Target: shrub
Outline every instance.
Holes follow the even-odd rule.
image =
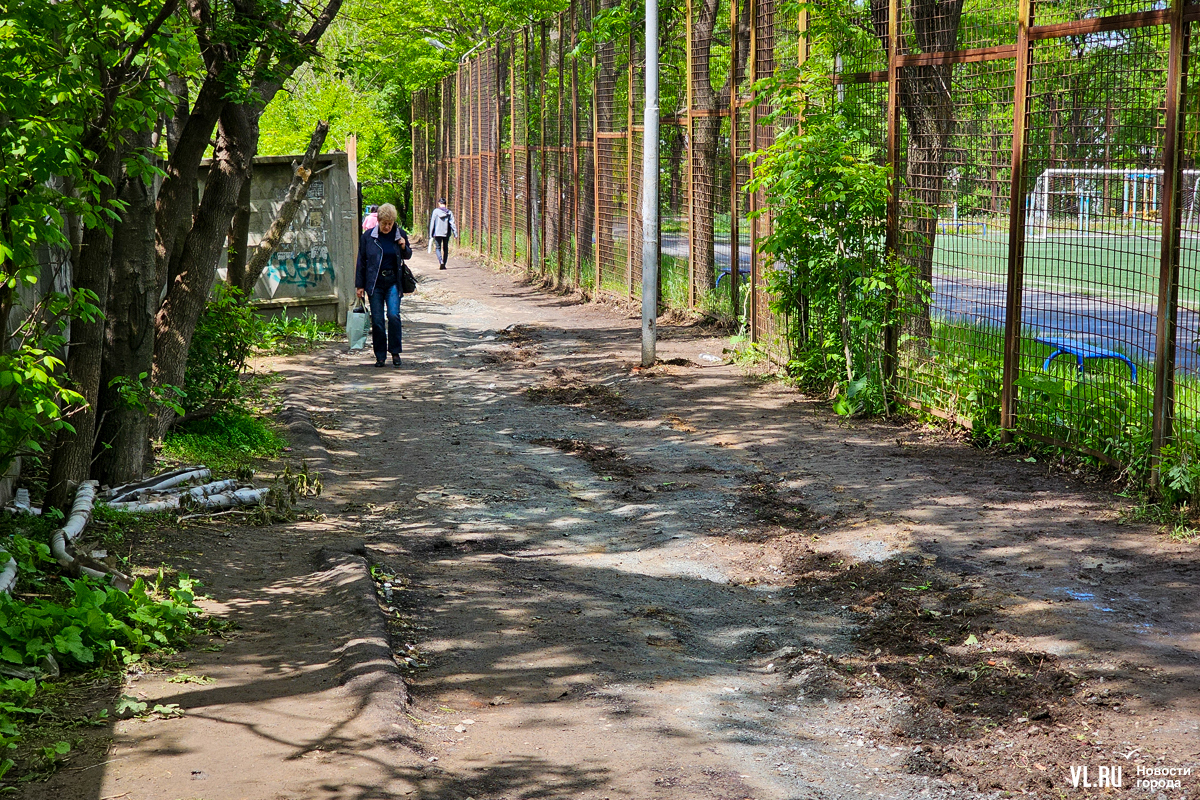
[[[836,393],[834,408],[839,414],[876,413],[885,409],[884,331],[901,318],[904,306],[927,296],[928,288],[920,285],[914,266],[902,259],[889,258],[884,246],[890,170],[880,164],[867,132],[847,119],[825,74],[803,76],[798,85],[783,77],[773,88],[779,114],[805,120],[802,129],[793,123],[782,128],[773,143],[761,156],[750,190],[766,189],[773,216],[772,230],[762,243],[762,250],[777,267],[767,274],[772,310],[784,317],[783,332],[789,347],[789,371],[807,390]]]
[[[246,368],[247,360],[263,335],[263,322],[243,300],[240,290],[219,282],[198,322],[189,352],[183,388],[186,396],[183,404],[186,411],[190,412],[227,404],[241,397],[240,375]]]

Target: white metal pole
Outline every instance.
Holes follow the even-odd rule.
[[[645,0],[645,35],[646,69],[642,180],[642,366],[650,367],[656,362],[656,324],[658,300],[659,250],[658,246],[659,232],[658,202],[659,198],[659,58],[658,47],[658,0]]]

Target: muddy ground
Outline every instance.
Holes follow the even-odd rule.
[[[291,406],[308,411],[320,434],[307,440],[300,411],[295,452],[313,457],[327,481],[318,519],[261,528],[214,523],[146,539],[142,548],[206,581],[209,610],[237,626],[160,666],[133,674],[124,692],[185,710],[183,717],[130,719],[93,735],[108,748],[70,762],[49,782],[24,788],[25,797],[154,800],[249,798],[585,798],[756,798],[1189,797],[1200,794],[1194,775],[1161,792],[1137,786],[1138,770],[1200,766],[1200,614],[1197,545],[1172,541],[1150,526],[1125,523],[1129,503],[1103,484],[1024,454],[978,451],[947,431],[902,419],[844,423],[819,402],[725,362],[725,340],[701,326],[662,325],[659,367],[638,370],[639,322],[621,311],[543,292],[459,260],[441,273],[420,253],[421,292],[405,300],[405,366],[380,370],[343,346],[263,364],[286,375]],[[1120,766],[1121,787],[1103,785]]]

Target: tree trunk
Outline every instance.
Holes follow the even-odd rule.
[[[932,283],[938,217],[947,165],[946,161],[956,123],[951,95],[953,67],[948,64],[905,67],[898,89],[899,101],[908,126],[906,190],[901,211],[901,241],[906,258],[912,263],[921,279]],[[913,53],[949,52],[956,49],[964,0],[910,0],[905,11],[906,25],[904,52]],[[888,0],[870,0],[876,36],[886,52]],[[921,340],[931,336],[932,326],[929,303],[924,303],[918,315],[908,323],[909,330]]]
[[[690,256],[693,260],[697,295],[701,295],[714,287],[716,275],[715,254],[715,212],[720,200],[717,190],[717,156],[719,145],[721,118],[716,116],[703,116],[694,119],[693,158],[693,185],[696,196],[693,206],[695,213],[692,223],[692,246]]]
[[[208,75],[179,134],[156,205],[156,262],[160,286],[166,286],[166,295],[155,321],[156,335],[153,375],[154,386],[181,385],[185,374],[188,348],[214,279],[221,248],[238,205],[238,199],[258,150],[258,117],[299,65],[314,57],[320,39],[339,11],[343,0],[328,0],[320,12],[304,15],[311,21],[307,32],[287,31],[296,40],[284,55],[260,46],[255,57],[249,102],[235,103],[226,100],[230,93],[224,79],[245,53],[225,38],[209,34],[215,18],[206,1],[189,2],[189,12],[196,26]],[[196,214],[189,214],[197,183],[199,163],[218,119],[218,137],[203,196]],[[159,408],[152,431],[156,437],[165,434],[174,416],[172,410]],[[234,11],[250,20],[258,13],[250,0],[233,0]]]
[[[68,511],[72,501],[74,486],[88,478],[95,439],[105,325],[103,315],[98,313],[93,319],[77,318],[72,321],[70,343],[66,361],[67,372],[74,387],[84,398],[86,405],[76,410],[69,420],[73,430],[60,430],[52,455],[46,501],[47,507]],[[95,305],[102,311],[106,306],[113,241],[110,232],[100,225],[86,230],[83,235],[78,259],[72,265],[72,289],[93,292]],[[96,171],[107,180],[100,183],[99,207],[110,207],[120,177],[121,155],[115,142],[102,149],[97,158]]]
[[[578,230],[583,234],[576,237],[576,246],[578,250],[578,259],[580,264],[588,264],[594,260],[594,252],[592,240],[588,234],[595,229],[595,152],[588,149],[580,149],[580,173],[581,185],[579,197],[579,213]],[[589,156],[591,160],[590,167],[588,162]]]
[[[737,58],[731,74],[725,75],[720,89],[712,85],[711,54],[720,3],[716,0],[700,0],[695,9],[693,20],[693,72],[691,76],[694,107],[703,114],[694,118],[692,161],[695,217],[692,221],[692,254],[697,296],[711,291],[716,278],[714,215],[729,195],[719,196],[717,182],[717,158],[720,133],[720,110],[729,108],[731,79],[740,81],[744,74],[749,50],[750,29],[748,0],[741,0],[744,7],[739,9],[737,30],[733,33],[738,37]],[[731,263],[737,260],[731,251]]]
[[[230,103],[222,111],[217,140],[196,219],[184,242],[181,257],[155,321],[156,333],[153,370],[153,381],[155,387],[182,386],[192,337],[214,282],[221,248],[236,206],[241,187],[256,147],[256,132],[250,123],[245,106]],[[176,415],[171,409],[159,407],[152,432],[156,439],[164,436]]]
[[[955,126],[955,122],[949,90],[952,68],[947,65],[908,67],[899,92],[908,127],[906,194],[909,200],[902,216],[902,241],[919,278],[928,284],[933,283],[933,260],[944,181],[947,169],[947,156]],[[932,335],[931,309],[928,302],[924,301],[918,314],[910,321],[909,330],[922,340]]]
[[[230,229],[227,256],[227,282],[232,286],[241,287],[246,301],[250,298],[258,274],[254,273],[252,279],[247,270],[247,260],[249,256],[248,238],[249,234],[251,209],[251,192],[253,176],[253,161],[239,193],[237,206]]]
[[[244,272],[243,283],[237,284],[230,283],[249,296],[255,282],[274,254],[306,195],[314,177],[313,163],[320,154],[329,130],[329,123],[323,120],[318,122],[301,163],[296,169],[284,200],[271,227],[255,249]]]
[[[150,407],[141,408],[122,401],[116,387],[110,386],[114,379],[123,378],[149,386],[148,377],[151,371],[154,345],[154,316],[160,296],[156,282],[154,206],[153,188],[139,177],[126,175],[122,183],[120,197],[127,206],[122,222],[115,231],[110,274],[110,293],[107,305],[105,339],[101,376],[99,406],[102,421],[99,432],[95,477],[104,484],[115,485],[136,480],[143,476],[149,450]],[[136,144],[149,150],[151,133],[147,131]]]
[[[171,263],[179,258],[177,243],[186,238],[193,223],[194,199],[198,178],[200,162],[208,146],[214,129],[226,104],[225,96],[227,89],[221,80],[211,77],[204,82],[190,112],[181,126],[165,170],[166,174],[157,196],[155,213],[156,235],[156,275],[159,287],[164,287],[175,279]],[[222,230],[219,238],[223,241],[226,231]]]

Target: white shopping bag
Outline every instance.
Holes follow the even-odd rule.
[[[363,349],[366,345],[367,337],[371,323],[370,314],[364,306],[362,299],[358,299],[347,315],[346,330],[350,345],[350,350]]]

